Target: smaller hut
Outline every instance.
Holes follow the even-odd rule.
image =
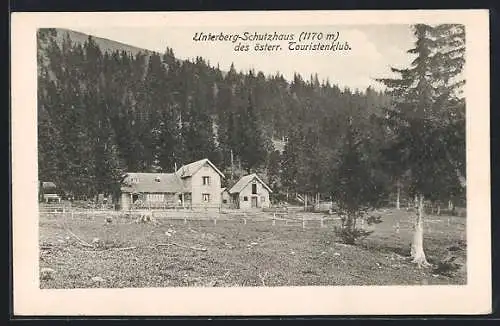
[[[231,200],[230,200],[232,207],[239,209],[249,209],[266,208],[270,207],[270,200],[269,195],[272,191],[258,176],[257,174],[251,174],[242,177],[239,181],[230,188],[228,192],[230,196]]]
[[[41,182],[39,186],[39,201],[41,202],[45,202],[47,203],[53,201],[60,202],[61,198],[58,193],[58,189],[55,183],[48,181],[50,182]]]

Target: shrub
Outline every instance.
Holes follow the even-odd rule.
[[[368,236],[374,232],[370,231],[359,228],[345,228],[336,226],[335,228],[334,226],[334,231],[335,235],[341,239],[342,243],[353,245],[359,240],[366,238]]]

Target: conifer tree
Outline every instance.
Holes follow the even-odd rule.
[[[239,115],[238,126],[240,135],[239,140],[241,142],[240,149],[240,155],[243,167],[249,174],[253,168],[254,169],[258,168],[265,161],[266,153],[264,146],[264,139],[261,132],[260,127],[258,124],[257,117],[251,95],[249,95],[246,110]]]
[[[369,136],[370,131],[364,123],[365,115],[363,110],[349,102],[345,127],[341,139],[341,145],[336,152],[328,174],[331,178],[330,187],[331,194],[339,206],[342,222],[339,234],[345,243],[354,244],[358,237],[367,236],[369,232],[357,228],[357,221],[361,218],[365,218],[372,210],[381,206],[387,196],[388,184],[386,175],[382,171],[379,157],[371,155],[369,147],[373,145]]]
[[[401,77],[392,79],[380,79],[388,88],[395,104],[389,109],[387,122],[393,138],[390,147],[385,150],[396,160],[393,164],[399,165],[401,170],[408,171],[411,180],[409,192],[415,196],[417,212],[414,235],[411,247],[411,254],[415,263],[420,267],[429,266],[424,252],[423,237],[424,199],[437,200],[449,195],[450,188],[456,188],[453,184],[459,183],[465,188],[465,181],[460,168],[464,169],[465,143],[463,117],[464,107],[458,90],[464,81],[457,80],[462,69],[463,61],[464,34],[461,26],[447,25],[433,26],[418,24],[413,27],[416,40],[414,48],[408,51],[416,56],[408,69],[391,69]],[[449,147],[453,145],[459,154],[450,154]]]

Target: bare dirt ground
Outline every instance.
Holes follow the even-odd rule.
[[[40,288],[90,288],[200,286],[276,286],[327,285],[405,285],[466,284],[466,274],[465,217],[429,216],[425,225],[424,244],[427,257],[433,268],[419,269],[408,260],[411,237],[411,213],[405,211],[387,210],[381,212],[383,223],[367,227],[376,231],[354,247],[337,243],[333,230],[334,220],[325,221],[322,228],[318,218],[325,215],[308,213],[308,217],[317,220],[308,221],[304,229],[300,221],[293,222],[276,221],[274,226],[271,219],[254,219],[248,217],[245,224],[241,218],[232,218],[231,214],[215,223],[211,220],[175,220],[159,217],[154,222],[138,223],[131,217],[114,215],[110,224],[105,221],[106,215],[72,217],[60,214],[40,214]],[[461,266],[453,275],[443,275],[436,270],[439,263],[451,257]]]

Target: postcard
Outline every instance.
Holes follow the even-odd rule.
[[[12,162],[13,306],[15,315],[203,316],[484,314],[491,312],[489,109],[489,31],[487,10],[442,10],[378,11],[333,11],[12,13]]]

